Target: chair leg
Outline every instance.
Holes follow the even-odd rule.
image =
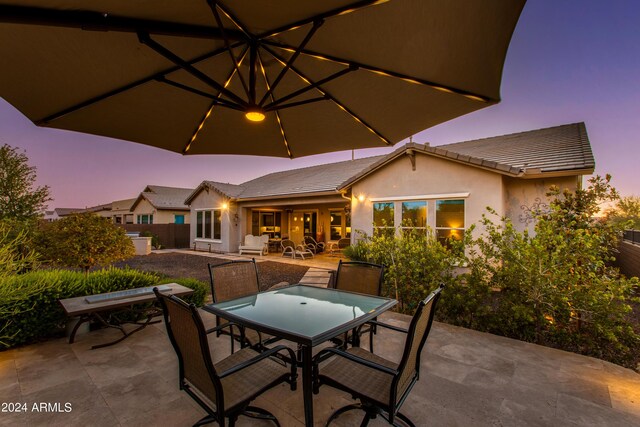
[[[395,420],[392,422],[390,418],[383,411],[381,414],[384,419],[390,424],[396,427],[416,427],[413,423],[408,417],[398,411],[395,415],[394,418],[400,419],[403,423],[401,424],[397,423]]]
[[[217,419],[214,417],[210,415],[207,415],[194,424],[193,427],[197,427],[208,424],[217,422]]]
[[[415,426],[411,420],[406,416],[403,414],[399,412],[397,412],[395,416],[405,423],[407,426],[411,427],[415,427]]]
[[[281,427],[277,419],[273,414],[266,410],[258,407],[251,406],[247,406],[243,412],[242,415],[252,418],[265,420],[269,420],[275,423],[277,427]]]

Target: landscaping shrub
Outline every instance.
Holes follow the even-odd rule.
[[[61,299],[107,292],[158,285],[161,281],[156,274],[127,269],[115,269],[111,268],[86,274],[74,271],[60,270],[35,271],[20,275],[10,276],[0,279],[0,348],[7,348],[59,334],[66,324],[67,317],[57,300]],[[170,279],[162,283],[176,282],[195,290],[194,294],[186,299],[199,306],[203,304],[207,286],[203,283],[193,279]]]
[[[385,265],[385,273],[383,287],[383,294],[398,300],[398,311],[412,314],[420,300],[422,300],[441,283],[451,283],[455,281],[454,270],[461,260],[460,255],[462,242],[453,242],[448,246],[443,246],[431,231],[427,232],[423,229],[404,228],[395,233],[380,233],[369,236],[361,232],[357,243],[345,249],[345,255],[352,260],[372,262]],[[403,228],[409,225],[403,223]]]
[[[56,266],[79,268],[87,272],[93,267],[99,265],[104,266],[116,261],[120,261],[135,255],[135,250],[131,239],[127,237],[124,229],[113,224],[110,220],[91,213],[83,213],[79,214],[73,214],[53,222],[43,224],[43,229],[39,235],[39,246],[43,259]]]
[[[615,190],[609,185],[609,179],[592,178],[588,188],[571,192],[552,189],[549,193],[549,212],[535,212],[535,233],[518,232],[509,220],[500,217],[496,223],[484,215],[482,222],[484,234],[470,243],[468,260],[470,271],[464,278],[464,282],[453,283],[441,307],[447,321],[463,326],[590,355],[634,368],[640,353],[640,325],[633,319],[631,303],[639,301],[633,292],[638,279],[625,279],[610,263],[617,245],[618,231],[615,227],[594,217],[599,203],[616,198]]]
[[[27,222],[21,222],[4,219],[0,219],[0,279],[9,275],[23,273],[32,269],[38,265],[38,258],[31,242],[31,233]]]

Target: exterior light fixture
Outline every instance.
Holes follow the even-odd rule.
[[[222,209],[225,209],[225,211],[228,207],[228,203],[226,202],[225,201],[222,205]]]
[[[263,110],[256,106],[253,106],[248,108],[245,114],[245,116],[249,121],[256,122],[261,122],[265,119],[265,115]]]
[[[358,197],[358,199],[361,203],[365,201],[365,196],[362,194],[361,193]]]

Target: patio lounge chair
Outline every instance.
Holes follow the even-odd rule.
[[[208,264],[212,298],[214,303],[227,301],[233,299],[256,294],[260,292],[258,274],[255,258],[250,260],[239,260],[231,261],[216,265]],[[268,343],[273,337],[266,335],[252,329],[243,329],[243,334],[238,326],[236,333],[232,327],[228,332],[218,328],[227,321],[216,316],[216,332],[217,336],[233,332],[233,338],[231,344],[233,353],[234,349],[233,343],[234,339],[240,341],[242,347],[246,343],[253,348],[257,350],[264,350],[264,345]]]
[[[299,257],[304,260],[305,256],[313,258],[315,254],[304,245],[297,245],[291,240],[282,240],[281,244],[282,250],[282,255],[283,257],[287,255],[291,256],[292,259]]]
[[[345,351],[337,348],[327,348],[318,353],[314,359],[314,393],[319,393],[319,387],[325,384],[345,391],[362,402],[346,406],[335,411],[328,419],[327,426],[340,415],[352,409],[362,409],[366,414],[360,426],[367,426],[370,420],[381,414],[390,424],[397,425],[394,420],[398,418],[409,426],[414,426],[410,419],[399,412],[401,407],[419,378],[420,356],[432,325],[436,306],[443,286],[431,293],[425,300],[420,302],[408,330],[389,325],[378,324],[383,327],[407,334],[402,358],[399,365],[358,347],[352,347]],[[331,355],[336,356],[323,363]]]
[[[313,237],[309,236],[305,236],[303,241],[303,245],[305,246],[315,254],[317,254],[323,252],[325,248],[325,244],[322,242],[317,242]]]
[[[178,357],[179,367],[179,388],[183,390],[206,411],[207,415],[193,425],[198,426],[214,422],[224,426],[228,417],[228,426],[234,426],[238,416],[243,415],[272,421],[279,426],[277,419],[269,412],[260,408],[249,406],[250,402],[267,390],[284,382],[290,383],[291,390],[295,390],[297,377],[295,355],[292,350],[284,346],[278,346],[261,354],[247,347],[214,364],[212,361],[211,352],[202,320],[196,307],[192,304],[188,305],[180,299],[172,295],[163,295],[155,288],[154,290],[163,310],[168,336]],[[273,360],[272,357],[282,356],[281,352],[287,352],[291,363],[290,369]],[[219,327],[224,328],[232,325],[228,323]]]
[[[340,256],[343,254],[343,250],[347,247],[350,246],[351,242],[350,238],[342,238],[338,240],[337,245],[336,243],[332,244],[329,248],[329,254],[332,256]]]
[[[384,266],[371,263],[354,261],[350,262],[344,262],[340,259],[333,284],[334,289],[377,296],[381,295],[383,276],[384,278]],[[345,346],[350,341],[352,345],[359,346],[359,337],[369,331],[369,349],[373,354],[373,336],[376,332],[376,323],[367,323],[358,329],[355,335],[352,333],[346,335],[344,342]]]
[[[239,254],[241,255],[246,253],[253,254],[259,254],[260,256],[268,254],[268,247],[269,235],[256,236],[249,234],[245,236],[243,245],[239,245]]]

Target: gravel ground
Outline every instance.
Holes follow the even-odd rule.
[[[113,264],[116,267],[121,268],[127,266],[134,269],[159,273],[174,278],[181,278],[190,277],[209,283],[209,276],[207,263],[216,264],[226,263],[225,259],[178,253],[153,254],[143,256],[136,256],[125,261]],[[265,290],[278,283],[285,281],[291,283],[298,283],[308,269],[307,267],[269,261],[257,262],[257,266],[261,290]]]

